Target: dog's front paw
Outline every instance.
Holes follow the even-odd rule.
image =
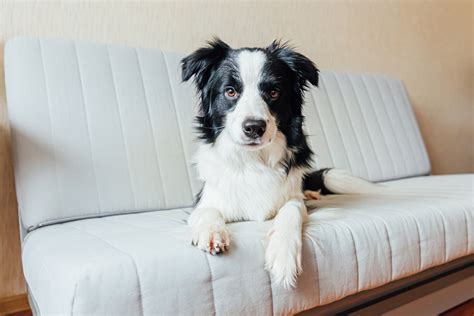
[[[213,255],[223,252],[227,250],[230,244],[229,234],[225,224],[207,224],[205,225],[200,225],[194,228],[192,236],[192,244],[196,246],[200,249],[207,252],[211,253]]]
[[[296,232],[280,232],[277,230],[273,230],[269,232],[269,239],[265,255],[265,267],[271,274],[274,281],[278,284],[282,284],[287,289],[291,288],[296,286],[297,276],[302,272],[301,261],[301,256],[302,246],[301,235]]]

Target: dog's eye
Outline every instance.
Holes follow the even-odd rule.
[[[230,99],[235,99],[237,96],[238,95],[236,90],[232,87],[227,87],[225,90],[225,96]]]
[[[279,98],[280,94],[278,90],[274,89],[270,91],[269,95],[272,100],[277,100]]]

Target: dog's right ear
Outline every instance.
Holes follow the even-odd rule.
[[[199,49],[183,59],[181,60],[182,76],[182,81],[188,81],[194,75],[194,82],[199,90],[203,89],[208,81],[213,70],[227,54],[230,49],[230,46],[218,38],[215,38],[208,42],[208,46]]]

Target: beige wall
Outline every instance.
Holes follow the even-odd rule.
[[[35,1],[18,3],[0,1],[0,296],[22,292],[24,288],[19,273],[19,252],[15,201],[11,169],[8,126],[6,117],[3,77],[3,45],[7,39],[20,35],[71,38],[141,46],[188,52],[200,45],[212,35],[218,35],[234,46],[260,46],[269,44],[275,37],[290,40],[322,68],[340,69],[359,72],[386,73],[400,78],[406,83],[430,156],[434,173],[473,172],[473,114],[474,67],[473,40],[473,1],[432,1],[403,0],[395,1],[289,1],[283,2],[246,2],[228,1],[210,2],[184,1],[157,3],[149,2],[141,4],[136,2],[122,3],[105,2],[47,3]]]

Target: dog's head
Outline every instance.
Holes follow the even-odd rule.
[[[270,145],[278,133],[284,134],[289,148],[301,146],[301,142],[306,143],[302,130],[303,119],[302,114],[303,95],[308,83],[318,85],[318,70],[308,58],[296,52],[287,45],[276,41],[266,48],[251,48],[233,49],[219,39],[214,39],[209,45],[196,51],[182,60],[182,80],[186,81],[193,77],[201,99],[198,118],[200,138],[209,143],[215,143],[219,137],[226,137],[236,145],[248,150],[258,150]]]

